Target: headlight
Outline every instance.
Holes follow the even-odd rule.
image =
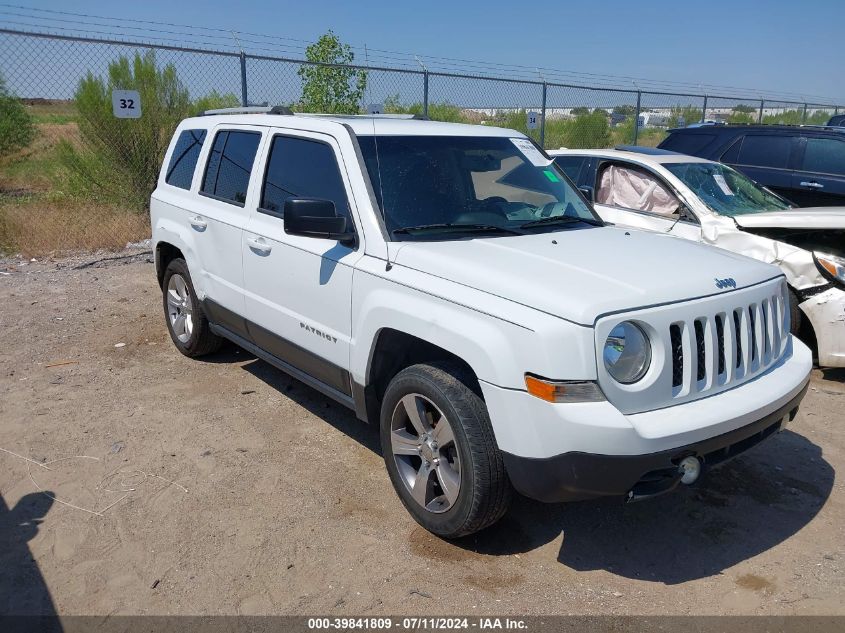
[[[617,381],[624,384],[630,384],[638,381],[644,376],[650,366],[651,358],[651,346],[647,336],[643,330],[633,322],[627,321],[615,326],[605,342],[603,353],[604,365],[609,374]]]
[[[845,258],[833,255],[818,252],[814,252],[814,257],[816,264],[823,276],[832,281],[837,281],[840,283],[845,283]]]

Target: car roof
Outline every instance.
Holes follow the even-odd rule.
[[[674,128],[667,131],[672,134],[682,133],[689,134],[728,135],[735,135],[749,131],[760,132],[775,132],[801,134],[812,132],[832,132],[841,134],[845,132],[845,128],[840,126],[820,125],[754,124],[729,124],[725,125],[713,125],[679,128]]]
[[[547,153],[551,156],[587,156],[640,162],[646,164],[653,164],[657,165],[679,163],[711,163],[715,161],[673,152],[654,153],[654,148],[639,148],[631,145],[629,149],[574,149],[548,150]]]
[[[221,124],[261,126],[323,132],[336,131],[338,125],[348,126],[357,136],[378,135],[399,136],[403,135],[513,137],[522,137],[526,135],[514,130],[490,126],[432,121],[408,116],[374,115],[330,115],[303,113],[289,114],[277,114],[263,112],[242,114],[210,114],[183,120],[180,128],[210,128]]]

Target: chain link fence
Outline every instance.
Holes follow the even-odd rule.
[[[295,59],[156,44],[145,44],[0,29],[0,102],[20,117],[15,142],[0,141],[0,253],[42,254],[76,250],[117,249],[150,236],[146,204],[171,133],[180,119],[208,109],[246,105],[289,105],[295,110],[303,108],[303,69],[321,67],[347,78],[354,109],[364,112],[376,105],[387,113],[418,113],[437,120],[501,126],[521,130],[546,148],[610,147],[622,144],[657,145],[671,128],[701,121],[740,123],[822,123],[845,108],[833,105],[571,85],[538,80],[512,79],[398,68],[317,64]],[[116,119],[112,114],[111,89],[136,89],[142,94],[141,119]]]

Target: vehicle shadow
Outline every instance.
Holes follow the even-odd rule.
[[[479,534],[455,543],[462,547],[490,555],[505,555],[529,551],[563,536],[558,561],[574,570],[605,570],[624,577],[674,584],[711,576],[780,544],[806,526],[823,507],[833,488],[835,470],[823,459],[820,448],[797,433],[784,431],[747,453],[706,474],[699,483],[653,499],[631,504],[612,499],[545,506],[519,496],[504,521]]]
[[[253,362],[245,363],[242,368],[286,396],[311,413],[319,417],[366,448],[380,456],[381,450],[377,426],[362,422],[347,408],[328,397],[261,360],[256,358]]]
[[[821,371],[823,376],[825,380],[836,381],[841,383],[845,383],[845,368],[822,368]]]
[[[457,547],[492,556],[526,553],[563,537],[557,560],[573,570],[606,570],[620,576],[671,584],[712,576],[774,547],[796,534],[816,516],[831,494],[836,470],[823,458],[821,448],[797,432],[785,430],[737,458],[706,473],[699,483],[650,500],[626,505],[621,499],[606,499],[564,504],[544,504],[516,495],[510,511],[499,523],[477,534],[450,542]],[[350,410],[257,358],[242,368],[373,452],[381,456],[377,427],[360,422]]]
[[[61,631],[60,625],[52,598],[37,564],[27,543],[38,534],[39,525],[53,504],[53,500],[44,493],[29,493],[18,501],[12,509],[8,507],[4,498],[0,496],[0,570],[0,616],[27,616],[12,618],[5,623],[15,630],[18,625],[35,630]]]

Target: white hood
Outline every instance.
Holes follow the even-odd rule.
[[[592,325],[599,315],[652,305],[670,303],[733,291],[718,288],[715,280],[732,278],[739,289],[782,275],[777,268],[730,252],[664,235],[610,227],[600,228],[590,227],[535,235],[434,242],[406,242],[396,244],[395,263],[507,299],[580,324]]]
[[[733,216],[735,221],[740,227],[755,228],[770,228],[845,229],[845,207],[821,207],[819,208],[800,208],[783,211],[767,212]]]

